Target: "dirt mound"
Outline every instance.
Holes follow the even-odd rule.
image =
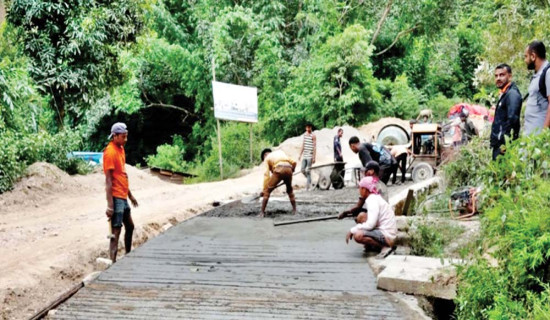
[[[390,124],[397,124],[408,130],[409,126],[409,122],[398,118],[383,118],[375,122],[369,123],[362,126],[358,129],[350,126],[346,126],[330,128],[326,128],[313,131],[317,138],[317,155],[316,164],[322,164],[334,162],[333,155],[333,145],[334,137],[337,133],[338,128],[342,128],[344,132],[341,142],[344,157],[344,161],[354,163],[359,163],[357,155],[353,153],[349,147],[348,140],[353,136],[357,136],[362,141],[371,142],[376,139],[380,130]],[[281,143],[276,149],[281,149],[291,157],[297,161],[300,154],[303,139],[303,135],[290,138]]]
[[[31,205],[46,200],[47,195],[71,193],[76,192],[82,189],[80,184],[63,171],[54,165],[44,162],[37,162],[27,168],[23,177],[18,183],[16,183],[13,190],[0,195],[0,207],[21,204]]]
[[[334,138],[339,128],[342,128],[344,132],[341,142],[344,157],[344,161],[348,162],[359,161],[357,155],[354,154],[349,147],[348,140],[353,136],[358,136],[361,141],[366,141],[366,137],[359,131],[357,129],[350,126],[344,126],[340,127],[335,127],[331,129],[326,128],[314,131],[317,138],[317,147],[316,164],[322,164],[334,162],[333,144]],[[281,149],[291,157],[297,161],[299,156],[303,141],[303,136],[301,135],[286,140],[275,149]]]

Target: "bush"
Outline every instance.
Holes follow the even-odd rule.
[[[261,138],[261,127],[257,125],[253,125],[252,164],[250,161],[250,130],[248,124],[234,123],[235,122],[224,125],[221,130],[222,134],[222,149],[224,178],[235,176],[240,170],[260,164],[260,153],[263,148],[267,147],[267,142]],[[192,172],[198,176],[199,181],[217,180],[220,176],[219,167],[219,156],[217,135],[210,136],[212,148],[203,162],[198,160]]]
[[[482,209],[482,233],[481,246],[476,248],[471,262],[460,270],[456,312],[459,319],[547,319],[550,311],[550,199],[548,178],[550,157],[550,130],[545,130],[542,134],[535,136],[528,136],[507,145],[507,152],[495,161],[479,162],[478,157],[461,158],[470,162],[462,164],[470,168],[471,173],[457,177],[464,184],[474,181],[482,185],[482,192],[485,199]],[[498,262],[495,266],[489,265],[483,255],[487,253],[487,248],[492,248],[490,255]]]
[[[11,131],[5,131],[0,136],[0,145],[2,145],[0,152],[0,193],[10,190],[15,182],[19,179],[27,166],[35,162],[42,161],[52,163],[71,174],[79,173],[85,171],[78,159],[69,159],[67,156],[68,153],[77,149],[81,143],[81,138],[78,131],[69,131],[67,130],[53,135],[45,131],[33,134],[27,134],[15,133]]]
[[[486,167],[491,162],[492,152],[487,141],[486,141],[478,137],[472,140],[468,145],[462,146],[452,160],[443,167],[444,174],[447,185],[451,190],[468,186],[476,186],[480,184],[482,178],[479,174],[479,170]]]
[[[411,248],[411,254],[419,256],[440,257],[444,254],[444,249],[452,240],[457,238],[464,231],[461,227],[446,221],[420,221],[420,223],[413,228],[411,232],[411,240],[410,244]]]
[[[183,140],[181,136],[175,135],[173,137],[173,145],[165,144],[161,145],[157,147],[155,155],[151,155],[146,158],[147,165],[150,167],[154,167],[166,170],[170,170],[174,172],[185,172],[187,168],[186,162],[182,159],[185,152],[185,148],[183,146]]]
[[[0,145],[2,146],[0,149],[0,194],[11,189],[13,185],[21,175],[25,168],[25,164],[19,161],[17,149],[18,147],[14,135],[9,132],[5,132],[0,135]]]

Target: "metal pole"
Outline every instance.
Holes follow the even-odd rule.
[[[221,132],[220,123],[219,119],[216,119],[217,123],[217,135],[218,141],[219,157],[220,175],[220,179],[223,180],[223,164],[222,153],[221,136]],[[212,71],[213,81],[216,81],[215,66],[215,60],[213,55],[212,60]]]
[[[222,154],[221,135],[220,123],[219,119],[215,119],[217,120],[217,135],[218,139],[219,157],[220,175],[220,179],[223,180],[223,163]]]
[[[252,166],[253,162],[253,130],[252,123],[249,124],[250,134],[250,163]]]

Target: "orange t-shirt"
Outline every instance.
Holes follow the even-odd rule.
[[[123,147],[118,147],[112,140],[105,149],[103,153],[103,167],[105,175],[109,170],[113,170],[112,192],[112,196],[118,198],[123,199],[127,199],[128,195],[129,186],[128,177],[126,173],[125,166],[125,152]]]

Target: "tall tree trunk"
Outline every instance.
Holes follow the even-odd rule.
[[[64,127],[64,120],[66,113],[63,96],[62,92],[53,88],[49,88],[53,91],[51,91],[52,95],[52,99],[50,103],[52,109],[56,115],[56,120],[58,125],[58,129],[62,130]]]
[[[380,31],[390,11],[393,0],[388,0],[388,1],[385,8],[383,13],[377,25],[377,27],[375,31],[371,40],[371,45],[373,45],[377,38],[380,33]]]

